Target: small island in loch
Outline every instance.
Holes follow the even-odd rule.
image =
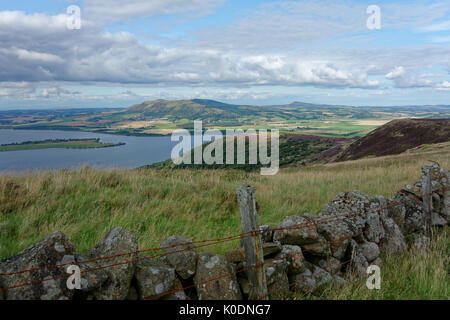
[[[102,148],[119,146],[126,144],[121,142],[119,143],[106,143],[100,142],[100,138],[88,138],[84,139],[52,139],[37,141],[27,141],[19,143],[5,144],[0,145],[0,152],[13,151],[27,150],[42,149],[54,148],[75,149],[79,149]]]

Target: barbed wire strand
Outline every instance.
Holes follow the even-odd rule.
[[[191,247],[176,251],[172,251],[159,254],[152,256],[141,257],[131,260],[127,258],[125,262],[121,262],[110,265],[84,270],[82,274],[86,273],[139,261],[140,260],[159,257],[175,253],[182,252],[208,246],[215,245],[222,242],[230,241],[240,239],[245,237],[254,236],[264,232],[261,230],[253,230],[248,232],[233,236],[223,238],[192,241],[165,247],[147,249],[113,255],[114,256],[103,257],[95,259],[85,260],[78,263],[72,262],[69,263],[24,270],[12,273],[0,274],[0,276],[8,276],[33,271],[37,271],[52,267],[53,268],[76,264],[93,262],[101,260],[110,259],[127,255],[132,255],[144,252],[174,248],[175,247],[185,245],[191,245],[195,243],[210,242],[212,243]],[[347,219],[351,216],[338,216],[328,220],[324,219],[319,222],[311,221],[307,223],[303,223],[293,226],[281,228],[270,228],[269,231],[286,230],[315,226],[318,224],[329,223],[335,220]],[[29,282],[6,288],[0,288],[1,290],[5,291],[21,287],[38,284],[47,281],[70,277],[72,275],[68,274],[45,279]],[[355,216],[361,216],[379,211],[386,210],[390,207],[393,207],[406,204],[404,202],[394,201],[391,205],[379,208],[375,210],[364,213],[355,214]],[[326,242],[327,245],[337,242],[347,240],[357,236],[362,233],[372,231],[371,228],[355,235],[352,234],[344,238]],[[310,249],[302,248],[302,251],[312,251],[315,246],[324,245],[320,243],[316,244],[309,244]],[[176,292],[188,289],[199,284],[189,286],[175,290],[175,294]],[[450,189],[447,187],[440,190],[435,190],[429,194]],[[239,273],[254,267],[246,267],[245,270],[239,269]],[[206,281],[206,283],[217,280],[216,278]],[[222,277],[230,276],[236,273],[224,275]],[[415,199],[412,199],[405,202],[413,201]],[[165,293],[164,295],[171,294],[169,293]],[[421,198],[424,196],[416,196]]]
[[[147,252],[154,251],[169,249],[180,246],[184,246],[199,243],[213,242],[225,240],[234,240],[235,237],[242,236],[253,233],[258,230],[253,230],[245,233],[238,234],[238,235],[221,238],[200,240],[193,241],[176,244],[170,246],[153,248],[146,249],[129,252],[121,253],[109,256],[89,259],[78,262],[77,264],[81,264],[90,263],[103,260],[107,260],[112,259],[118,257]],[[0,273],[0,276],[10,276],[27,272],[39,271],[41,270],[62,267],[69,265],[73,265],[73,262],[63,264],[49,265],[40,267],[32,268],[10,273]],[[393,201],[393,204],[383,207],[379,208],[373,212],[367,212],[366,214],[374,213],[378,211],[382,211],[396,206],[404,204],[406,202]],[[307,227],[316,225],[310,222],[298,224],[289,228],[293,229]],[[330,217],[328,222],[325,218],[319,223],[328,223],[337,220],[341,219],[342,215],[338,217]],[[445,191],[449,189],[449,187],[446,187],[440,190],[436,190],[426,195],[431,195],[436,192]],[[270,231],[283,230],[286,228],[271,228]],[[351,218],[351,216],[343,216],[342,219]],[[361,216],[364,214],[354,214],[354,216]],[[424,198],[422,196],[415,195],[420,198]]]

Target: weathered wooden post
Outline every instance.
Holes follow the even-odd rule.
[[[243,237],[240,239],[245,251],[247,267],[249,267],[248,271],[249,283],[249,300],[256,300],[260,299],[264,300],[268,299],[268,295],[266,279],[264,268],[264,259],[263,254],[261,232],[260,234],[256,205],[256,200],[255,189],[249,185],[243,185],[237,189],[237,199],[240,209]]]
[[[432,192],[431,173],[432,167],[425,167],[425,172],[422,172],[425,174],[425,178],[422,182],[423,201],[424,207],[426,214],[426,227],[425,232],[427,236],[431,235],[432,213]]]

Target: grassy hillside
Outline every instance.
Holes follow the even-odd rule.
[[[430,144],[450,141],[450,119],[396,119],[378,128],[351,144],[337,159],[337,161],[350,160],[354,160],[370,156],[381,156],[400,153],[412,148],[425,144]]]
[[[348,190],[359,190],[365,193],[392,197],[398,189],[417,180],[420,175],[420,167],[429,160],[437,161],[445,168],[450,168],[450,142],[436,146],[424,146],[419,150],[399,155],[300,168],[283,169],[276,176],[262,176],[256,173],[228,170],[180,170],[174,171],[145,169],[135,170],[114,170],[102,172],[87,168],[77,171],[34,172],[11,176],[0,176],[0,258],[11,256],[42,239],[58,229],[64,232],[75,244],[79,252],[86,252],[113,227],[122,226],[136,235],[141,249],[158,247],[163,238],[175,234],[187,236],[194,240],[211,239],[240,234],[240,221],[235,192],[238,186],[248,183],[256,187],[260,220],[261,224],[277,225],[285,216],[308,212],[317,213],[340,192]],[[322,298],[442,298],[443,290],[448,290],[445,277],[448,269],[448,233],[443,233],[438,246],[428,258],[415,256],[410,252],[400,258],[387,257],[382,293],[364,291],[363,283],[354,283],[347,290],[322,292]],[[238,240],[200,249],[204,251],[223,253],[239,245]],[[397,270],[404,270],[399,277]]]
[[[279,150],[280,168],[293,167],[310,165],[318,163],[325,163],[333,161],[354,139],[346,138],[339,138],[315,136],[311,135],[281,134],[279,141]],[[193,152],[186,153],[184,157],[191,160],[191,164],[182,164],[175,165],[171,159],[149,165],[147,168],[160,169],[200,169],[205,170],[228,169],[236,169],[250,172],[259,170],[262,167],[258,153],[258,149],[253,149],[257,157],[257,164],[249,164],[249,156],[250,150],[248,136],[245,142],[245,164],[238,164],[237,159],[238,150],[236,138],[234,144],[234,164],[226,164],[226,142],[222,140],[222,144],[223,152],[222,157],[224,164],[194,164],[194,159]],[[201,146],[203,150],[212,143],[208,143]],[[269,140],[267,148],[270,154],[271,144]]]
[[[129,229],[137,235],[142,249],[158,245],[160,240],[171,234],[180,234],[195,238],[213,238],[240,233],[239,214],[235,197],[235,189],[246,182],[256,186],[261,223],[277,223],[287,215],[309,212],[316,213],[339,192],[353,190],[390,197],[405,184],[415,182],[420,175],[420,167],[429,160],[436,160],[444,167],[448,168],[450,164],[450,143],[419,154],[407,153],[401,155],[300,168],[283,169],[276,176],[262,176],[257,173],[227,170],[204,171],[196,170],[182,170],[174,171],[143,169],[129,170],[96,171],[88,168],[77,171],[38,172],[13,176],[0,175],[0,212],[2,217],[0,227],[1,258],[12,255],[56,230],[61,230],[74,240],[81,251],[89,250],[112,226],[119,225]],[[222,244],[218,251],[228,249],[234,244]]]
[[[280,167],[294,167],[349,160],[353,160],[370,157],[378,157],[388,155],[399,154],[408,150],[416,148],[422,145],[436,144],[450,141],[450,119],[397,119],[381,126],[360,139],[326,137],[313,135],[281,134],[279,142],[279,151]],[[191,164],[184,164],[174,165],[171,159],[150,165],[150,168],[162,169],[166,168],[179,169],[238,169],[248,171],[257,171],[261,166],[258,158],[258,164],[249,165],[249,144],[247,139],[245,150],[246,164],[237,165],[236,142],[234,149],[234,165],[220,164],[209,165],[203,164],[194,164],[193,155],[188,153],[185,158],[191,158]],[[223,142],[223,159],[226,159],[226,153],[225,142]],[[204,144],[204,148],[210,144]]]

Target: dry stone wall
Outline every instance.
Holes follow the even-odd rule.
[[[120,226],[110,231],[94,248],[84,255],[76,253],[74,244],[61,232],[56,232],[44,240],[13,257],[0,261],[0,299],[16,300],[21,299],[45,300],[49,299],[114,300],[158,299],[175,300],[202,299],[221,299],[240,300],[248,297],[249,289],[245,251],[240,247],[223,255],[200,253],[190,239],[178,236],[172,236],[162,241],[163,254],[158,259],[140,255],[136,238]],[[356,191],[342,193],[325,206],[318,216],[307,214],[287,216],[276,229],[266,225],[259,227],[263,242],[264,268],[269,296],[273,298],[283,291],[290,290],[309,294],[331,281],[343,285],[354,278],[365,277],[367,267],[374,264],[382,267],[380,253],[399,254],[407,248],[405,238],[414,237],[416,246],[424,246],[429,240],[426,236],[428,220],[434,228],[447,226],[450,218],[450,173],[435,164],[422,167],[422,178],[416,183],[399,190],[393,199],[366,195]],[[67,269],[72,263],[81,267],[81,289],[69,290],[66,285]],[[431,171],[431,220],[427,217],[428,211],[424,203],[424,185],[428,171]]]

